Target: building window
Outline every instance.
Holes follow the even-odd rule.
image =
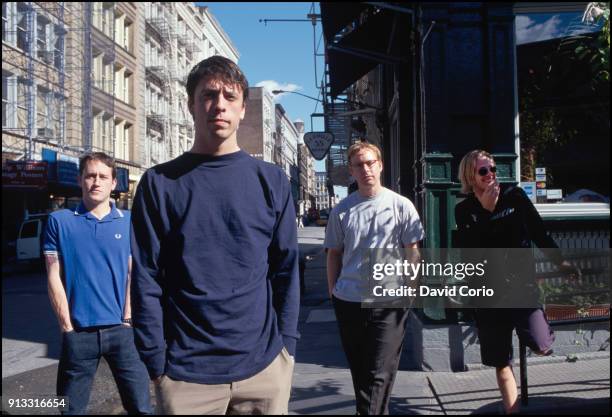
[[[123,42],[122,46],[127,50],[131,52],[132,51],[130,39],[131,34],[132,30],[132,23],[126,21],[125,23],[123,37]]]
[[[17,47],[24,51],[27,51],[27,33],[29,29],[28,25],[27,16],[28,10],[26,5],[22,3],[17,3]]]
[[[105,92],[109,94],[113,94],[114,78],[113,64],[112,61],[106,59],[106,57],[103,57],[103,88]]]
[[[104,4],[102,16],[103,15],[102,21],[103,31],[109,38],[113,38],[114,30],[114,14],[112,2],[110,5]]]
[[[53,46],[54,58],[53,65],[58,69],[62,69],[63,55],[64,55],[63,38],[65,35],[65,31],[61,28],[59,26],[55,26],[55,31],[53,34]]]
[[[116,158],[124,160],[129,160],[129,140],[131,128],[132,125],[120,119],[115,119],[115,136],[116,138],[114,150],[114,154]]]
[[[16,40],[16,32],[17,2],[2,2],[2,37],[3,41],[8,43],[15,46]]]
[[[50,113],[50,91],[43,87],[39,86],[37,87],[36,106],[36,127],[41,130],[50,129],[51,122]],[[44,134],[40,134],[40,131],[38,136],[46,137],[53,135]]]
[[[132,78],[132,74],[127,72],[125,72],[123,81],[123,97],[125,102],[129,104],[132,104],[132,102],[130,90],[130,86]]]
[[[3,128],[12,128],[16,127],[16,113],[17,105],[16,100],[17,78],[11,73],[3,70],[2,81],[2,124]]]
[[[18,78],[17,87],[16,103],[17,111],[17,121],[15,128],[22,129],[26,129],[28,122],[28,117],[27,98],[29,94],[28,81],[24,78],[20,77]]]
[[[525,189],[529,188],[535,201],[541,203],[574,202],[609,202],[610,193],[609,136],[609,80],[598,79],[597,69],[590,60],[596,55],[596,45],[602,35],[600,23],[582,21],[583,11],[557,13],[552,5],[548,11],[535,13],[517,13],[515,26],[518,85],[521,181]],[[586,52],[584,58],[575,52],[579,48]]]
[[[112,153],[112,140],[113,120],[112,116],[100,111],[98,111],[94,116],[93,146],[95,150],[103,151],[108,153]]]

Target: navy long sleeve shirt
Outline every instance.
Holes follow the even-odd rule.
[[[209,384],[230,383],[253,376],[268,366],[285,346],[293,356],[298,335],[299,286],[297,234],[294,207],[289,183],[281,168],[253,158],[243,151],[216,157],[187,153],[174,160],[148,170],[141,179],[132,208],[132,238],[133,266],[131,292],[136,344],[152,378],[164,374],[176,380]]]

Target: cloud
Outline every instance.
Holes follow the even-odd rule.
[[[522,44],[536,42],[558,37],[562,34],[560,28],[561,20],[558,15],[553,16],[547,20],[537,25],[534,20],[527,16],[523,15],[518,15],[516,18],[516,40],[518,45]]]
[[[271,95],[273,90],[295,91],[303,89],[298,85],[292,83],[282,84],[276,81],[272,80],[266,80],[258,82],[255,86],[258,87],[264,87]],[[276,95],[272,95],[275,97],[275,101],[279,101],[287,93],[283,93]]]

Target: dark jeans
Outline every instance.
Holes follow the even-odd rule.
[[[57,396],[68,396],[69,407],[63,414],[85,414],[90,395],[92,385],[101,357],[105,358],[109,365],[112,372],[120,394],[123,406],[128,414],[152,414],[149,390],[149,377],[145,367],[140,359],[134,343],[133,328],[123,325],[117,325],[85,329],[63,333],[62,350],[59,364],[57,380]]]
[[[361,308],[361,303],[347,302],[333,297],[333,303],[339,327],[343,347],[350,367],[356,399],[357,414],[370,415],[388,414],[388,405],[401,354],[409,310],[405,308]]]

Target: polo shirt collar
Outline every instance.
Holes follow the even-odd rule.
[[[98,219],[89,212],[82,201],[81,202],[74,212],[74,215],[80,216],[81,215],[85,215],[86,218],[96,220],[102,220],[106,219],[110,216],[114,219],[120,218],[124,217],[123,213],[117,208],[114,202],[110,201],[111,208],[111,212],[102,219]]]

